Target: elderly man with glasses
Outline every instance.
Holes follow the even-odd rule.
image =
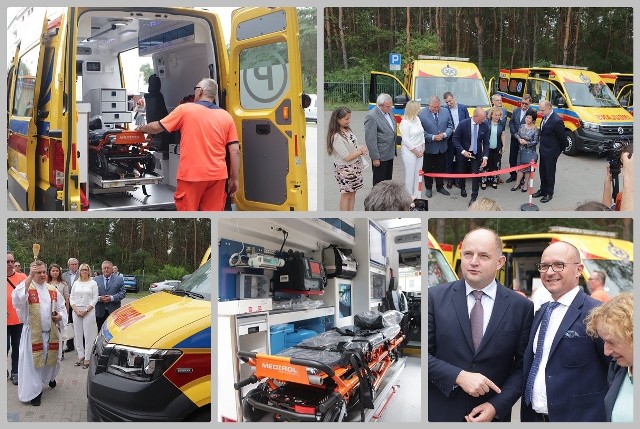
[[[601,339],[589,337],[586,332],[585,319],[590,311],[602,303],[586,295],[578,283],[584,269],[578,248],[566,242],[558,241],[548,246],[542,254],[541,261],[537,266],[543,285],[551,293],[551,301],[543,305],[535,315],[524,357],[524,386],[521,408],[521,422],[585,422],[606,421],[604,398],[608,390],[607,373],[610,360],[604,353],[604,345]]]
[[[510,167],[514,167],[518,165],[518,155],[519,147],[518,132],[521,126],[524,122],[525,115],[531,104],[531,96],[528,94],[524,94],[521,99],[520,106],[513,111],[509,125],[511,139],[509,153],[509,163]],[[515,182],[518,173],[514,171],[510,173],[510,177],[506,181],[506,183]]]

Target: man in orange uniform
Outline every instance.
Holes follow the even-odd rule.
[[[163,119],[138,127],[137,130],[146,133],[155,134],[165,131],[170,132],[180,130],[181,134],[180,151],[180,159],[177,174],[177,186],[174,195],[176,209],[180,211],[224,211],[227,194],[233,198],[239,186],[239,149],[237,131],[231,115],[213,103],[217,96],[218,86],[214,79],[204,78],[194,88],[194,103],[184,103],[178,106]],[[226,150],[228,146],[230,166],[228,175],[226,160]],[[224,189],[228,179],[228,188]]]
[[[20,321],[12,302],[11,295],[16,286],[27,277],[24,273],[15,271],[15,260],[14,256],[11,252],[7,252],[7,288],[6,292],[7,296],[7,354],[11,349],[11,372],[10,376],[11,380],[14,385],[18,385],[18,371],[19,349],[22,329],[23,325]]]
[[[591,274],[587,284],[591,297],[595,299],[604,303],[608,301],[609,297],[607,293],[604,288],[604,286],[606,279],[606,275],[604,271],[594,270]]]

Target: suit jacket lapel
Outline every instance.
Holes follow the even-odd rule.
[[[553,353],[564,335],[576,320],[580,317],[581,311],[586,295],[584,292],[579,292],[570,305],[565,315],[562,320],[557,332],[553,340],[550,350],[549,355]]]
[[[453,291],[452,298],[454,309],[458,319],[461,328],[471,351],[474,352],[474,349],[471,331],[467,302],[466,292],[464,280],[460,280],[453,285]]]
[[[375,108],[377,111],[378,116],[379,114],[379,119],[395,133],[395,130],[391,125],[387,119],[386,115],[376,106]]]
[[[480,352],[484,346],[491,338],[495,333],[502,320],[507,313],[510,302],[508,299],[508,294],[498,282],[496,297],[491,315],[490,316],[489,322],[477,351]]]

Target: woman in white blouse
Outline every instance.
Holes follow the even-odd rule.
[[[73,311],[73,316],[75,343],[75,347],[77,351],[79,360],[75,363],[76,367],[82,365],[83,368],[88,368],[92,345],[98,333],[95,315],[95,306],[98,300],[98,288],[97,284],[90,276],[91,270],[87,263],[82,263],[79,268],[80,277],[73,284],[70,296],[70,306]]]
[[[399,126],[402,138],[401,155],[404,164],[405,172],[405,187],[414,200],[420,196],[418,189],[418,185],[422,179],[417,175],[422,167],[425,145],[424,130],[417,115],[421,108],[420,103],[412,100],[407,103],[404,116]]]

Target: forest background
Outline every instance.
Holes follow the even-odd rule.
[[[82,263],[88,263],[92,270],[101,274],[101,263],[105,260],[111,260],[123,274],[135,274],[138,278],[140,289],[147,290],[150,283],[167,279],[179,279],[198,268],[205,252],[211,245],[211,219],[175,219],[163,218],[159,219],[122,218],[118,219],[7,219],[7,238],[8,250],[12,251],[16,260],[20,262],[26,274],[33,257],[33,242],[41,245],[38,258],[48,264],[57,263],[66,271],[68,258],[75,257]]]
[[[486,81],[498,76],[500,69],[561,64],[586,67],[597,73],[620,72],[633,73],[633,8],[541,7],[530,8],[524,7],[497,8],[481,7],[454,8],[450,7],[397,7],[345,8],[334,7],[324,9],[325,82],[360,82],[364,78],[368,82],[370,70],[389,71],[389,52],[401,53],[403,65],[418,55],[433,55],[465,57],[477,65]]]

